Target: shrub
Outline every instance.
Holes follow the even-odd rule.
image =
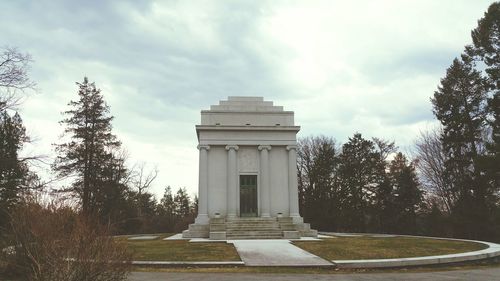
[[[129,270],[131,258],[126,249],[126,245],[116,241],[109,235],[109,228],[98,224],[92,219],[76,213],[70,208],[61,204],[51,204],[44,206],[34,203],[25,203],[11,213],[11,233],[9,240],[15,253],[3,252],[7,272],[14,273],[27,280],[54,281],[64,280],[87,281],[105,281],[124,280]]]

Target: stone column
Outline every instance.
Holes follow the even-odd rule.
[[[225,147],[228,152],[227,165],[227,217],[237,217],[237,197],[236,199],[237,191],[238,174],[237,169],[237,155],[238,145],[228,145]]]
[[[270,149],[271,151],[271,146],[267,145],[262,145],[257,147],[260,152],[260,197],[260,203],[261,217],[270,217],[270,176],[269,153]]]
[[[299,213],[298,194],[297,170],[296,163],[296,145],[291,145],[286,147],[288,151],[288,177],[289,209],[290,217],[292,217],[293,221],[297,223],[298,222],[302,222],[302,218],[301,218]]]
[[[198,214],[195,220],[195,224],[209,224],[208,209],[208,151],[211,147],[207,145],[198,145],[199,153],[199,195]]]

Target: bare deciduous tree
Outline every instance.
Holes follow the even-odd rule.
[[[159,171],[156,165],[152,170],[147,171],[145,166],[147,166],[145,162],[141,162],[141,163],[135,165],[132,169],[133,176],[133,180],[132,181],[134,186],[137,190],[139,194],[141,194],[150,187],[151,183],[155,180],[157,176]]]
[[[2,52],[0,50],[0,110],[17,106],[19,104],[21,97],[20,93],[24,93],[28,89],[34,89],[37,84],[29,78],[28,74],[32,60],[31,55],[20,53],[16,48],[8,47],[4,47]]]
[[[418,170],[421,182],[425,189],[433,195],[439,200],[441,207],[444,211],[449,212],[457,198],[457,194],[454,193],[449,183],[445,177],[445,166],[446,156],[443,150],[440,138],[441,133],[441,129],[435,129],[424,132],[421,132],[415,143],[416,162],[416,166]]]
[[[146,166],[147,166],[145,162],[140,163],[136,164],[132,167],[131,172],[131,182],[133,186],[137,189],[138,201],[138,216],[141,217],[142,215],[142,211],[144,206],[143,197],[144,192],[148,189],[157,176],[159,171],[156,165],[152,170],[147,171]]]

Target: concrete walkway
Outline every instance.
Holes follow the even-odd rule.
[[[263,281],[261,280],[282,281],[317,280],[322,281],[332,280],[349,281],[390,281],[394,280],[417,281],[437,281],[441,280],[466,281],[472,280],[477,281],[488,281],[499,280],[500,276],[500,268],[489,268],[466,270],[431,272],[405,273],[400,272],[396,273],[358,273],[346,274],[342,273],[338,274],[272,274],[250,273],[177,273],[155,272],[134,272],[129,276],[127,280],[132,281],[161,281],[165,280],[176,281],[196,281],[200,280],[209,281],[228,281],[232,280],[247,281]]]
[[[291,244],[289,240],[228,240],[227,243],[232,243],[235,247],[242,260],[246,266],[333,266],[332,263],[321,258],[297,247]]]

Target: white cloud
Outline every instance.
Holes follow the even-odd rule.
[[[4,44],[13,45],[32,54],[34,58],[32,77],[38,82],[41,93],[31,97],[23,104],[22,115],[29,130],[39,138],[36,149],[43,153],[52,153],[51,143],[57,142],[62,129],[58,124],[69,100],[76,98],[76,83],[86,75],[101,88],[114,116],[114,130],[130,153],[131,162],[147,162],[160,168],[160,174],[152,190],[160,197],[164,186],[186,186],[191,194],[197,191],[197,158],[195,126],[199,121],[199,112],[229,95],[260,95],[296,113],[296,123],[303,127],[300,136],[319,134],[332,135],[342,142],[357,131],[368,137],[374,136],[394,140],[402,147],[410,146],[419,130],[424,129],[433,121],[429,99],[454,56],[458,55],[470,41],[470,34],[491,1],[389,1],[319,1],[118,1],[114,2],[88,1],[79,4],[63,1],[1,1],[0,34]]]

